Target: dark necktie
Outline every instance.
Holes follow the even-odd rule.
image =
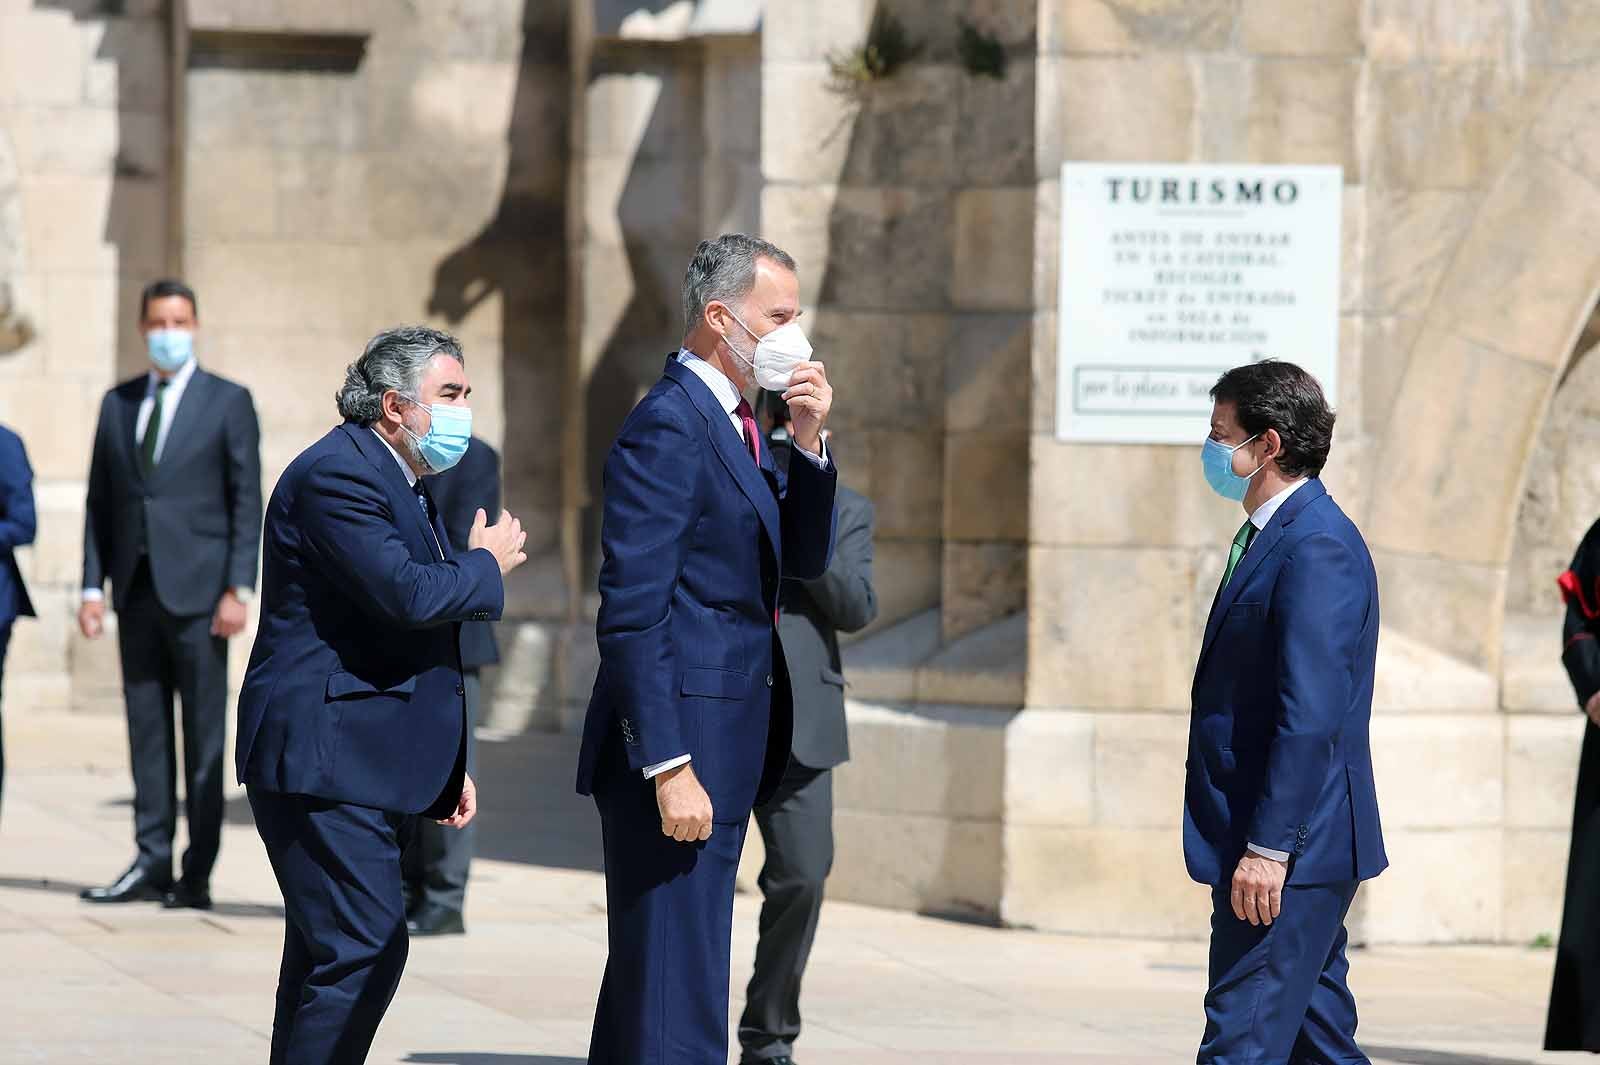
[[[157,462],[157,448],[163,417],[164,396],[169,384],[168,380],[162,379],[157,382],[151,411],[141,445],[141,450],[144,472],[148,474],[155,469]]]
[[[734,412],[740,417],[746,446],[757,466],[761,464],[760,453],[760,440],[751,406],[747,401],[741,398]]]
[[[1253,523],[1247,520],[1241,527],[1235,537],[1230,548],[1227,564],[1219,588],[1219,595],[1228,585],[1240,562],[1246,553],[1257,532]]]
[[[444,559],[443,549],[433,523],[434,509],[430,495],[427,493],[423,480],[419,477],[412,488],[417,497],[427,526],[441,561]]]

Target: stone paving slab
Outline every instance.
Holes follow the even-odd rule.
[[[213,914],[167,913],[152,906],[88,907],[76,900],[77,889],[120,872],[132,853],[125,738],[120,718],[18,715],[7,723],[7,789],[0,835],[0,1065],[247,1063],[266,1059],[282,922],[280,900],[241,794],[232,794]],[[804,1065],[1174,1065],[1191,1061],[1201,1022],[1205,951],[1203,943],[1094,939],[991,928],[830,902],[805,987]],[[469,895],[467,937],[413,942],[407,973],[370,1059],[373,1065],[582,1065],[605,951],[604,891],[598,868],[598,828],[590,805],[569,793],[574,744],[566,737],[540,736],[484,745],[482,854]],[[1537,1053],[1552,959],[1550,951],[1482,946],[1362,950],[1353,959],[1353,983],[1363,1010],[1363,1042],[1379,1065],[1516,1065],[1577,1059]],[[736,911],[734,1014],[753,954],[757,901],[741,895]]]

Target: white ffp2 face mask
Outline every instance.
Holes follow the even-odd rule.
[[[798,323],[791,321],[782,325],[763,336],[758,336],[736,316],[732,317],[748,333],[758,340],[753,361],[746,359],[731,342],[728,346],[744,361],[751,365],[757,384],[764,389],[781,393],[787,390],[797,366],[811,359],[813,348]]]

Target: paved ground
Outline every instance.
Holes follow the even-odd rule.
[[[77,902],[77,889],[117,874],[132,854],[122,723],[117,719],[19,716],[7,722],[5,821],[0,837],[0,1063],[206,1063],[265,1062],[281,926],[276,889],[241,798],[232,802],[213,914],[164,913],[152,906],[93,908]],[[1100,940],[990,929],[836,903],[825,915],[807,987],[804,1065],[1063,1063],[1121,1065],[1192,1062],[1204,979],[1201,944]],[[604,955],[603,889],[596,869],[594,816],[569,790],[573,748],[559,737],[484,745],[485,859],[475,867],[466,938],[413,943],[409,968],[371,1060],[382,1065],[581,1065]],[[1400,1065],[1494,1065],[1579,1059],[1536,1053],[1552,956],[1546,951],[1468,947],[1361,951],[1354,961],[1355,988],[1363,1007],[1363,1036],[1374,1061]],[[754,901],[741,898],[736,918],[734,1006],[753,951]]]

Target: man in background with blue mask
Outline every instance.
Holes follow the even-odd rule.
[[[251,394],[240,385],[200,369],[194,357],[198,318],[196,294],[181,282],[164,279],[143,290],[139,318],[151,368],[108,392],[101,406],[88,480],[79,626],[85,639],[98,639],[104,631],[106,580],[115,610],[129,733],[137,856],[127,871],[106,887],[86,889],[81,896],[90,903],[118,903],[160,898],[167,907],[210,908],[210,876],[217,857],[224,812],[223,780],[227,690],[227,641],[243,631],[256,578],[261,518],[259,428]],[[173,881],[172,853],[176,824],[174,694],[180,698],[188,844],[177,883]]]
[[[472,821],[478,803],[467,769],[468,719],[460,640],[462,622],[498,620],[504,605],[504,576],[525,561],[525,536],[515,518],[475,511],[464,551],[456,552],[425,480],[458,464],[471,441],[470,387],[459,342],[437,330],[411,326],[379,333],[347,371],[336,401],[342,422],[290,463],[269,500],[265,523],[261,623],[239,700],[236,765],[285,902],[286,934],[273,1022],[272,1065],[356,1065],[364,1059],[401,976],[409,945],[402,881],[402,849],[416,815],[459,829]]]
[[[1205,477],[1215,492],[1242,505],[1247,517],[1234,537],[1207,625],[1194,680],[1183,829],[1186,865],[1192,877],[1213,890],[1212,941],[1200,1065],[1237,1065],[1248,1062],[1367,1062],[1355,1041],[1357,1008],[1348,988],[1345,919],[1359,884],[1387,867],[1368,740],[1380,614],[1376,573],[1362,535],[1330,497],[1318,476],[1329,454],[1335,417],[1314,377],[1292,364],[1267,360],[1228,371],[1213,388],[1212,430],[1201,451]]]

